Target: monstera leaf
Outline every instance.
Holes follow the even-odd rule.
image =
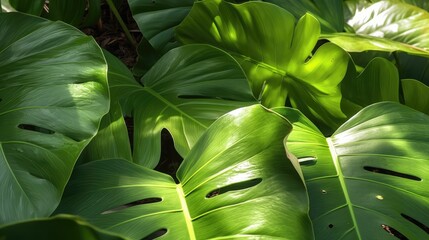
[[[69,215],[59,215],[52,218],[46,218],[33,220],[5,226],[0,228],[0,239],[17,240],[27,239],[40,240],[56,240],[60,239],[65,240],[126,240],[124,238],[110,234],[94,227],[77,217]]]
[[[250,2],[237,5],[218,0],[196,2],[190,13],[177,29],[177,38],[184,43],[208,43],[226,50],[239,62],[245,71],[251,83],[255,96],[259,96],[262,89],[262,103],[267,106],[284,106],[287,98],[293,107],[297,107],[307,115],[319,120],[331,127],[336,127],[344,116],[340,108],[341,93],[338,85],[345,75],[349,58],[347,53],[332,43],[327,43],[319,47],[313,56],[312,51],[316,44],[320,33],[320,26],[317,20],[309,14],[302,17],[295,26],[295,21],[293,16],[282,8],[272,4],[260,2]]]
[[[364,109],[344,124],[330,137],[325,139],[316,127],[297,111],[292,109],[282,109],[278,110],[293,123],[294,129],[288,138],[287,147],[301,161],[314,164],[302,167],[310,199],[310,213],[314,227],[316,238],[323,239],[386,239],[394,235],[401,239],[427,239],[429,232],[429,181],[429,161],[427,157],[429,153],[429,116],[394,102],[383,102],[374,104]]]
[[[141,80],[142,84],[136,81],[128,69],[116,58],[109,54],[106,55],[110,67],[109,77],[112,99],[118,99],[121,103],[124,113],[134,118],[134,146],[133,161],[153,169],[157,165],[160,155],[160,147],[161,131],[166,128],[171,134],[174,140],[174,144],[180,155],[185,156],[208,126],[220,116],[234,109],[255,103],[244,73],[235,60],[225,52],[207,45],[188,45],[172,50],[161,58],[157,63]]]
[[[305,187],[298,171],[299,167],[293,158],[288,159],[283,145],[284,139],[291,129],[290,123],[279,115],[258,105],[238,109],[223,116],[211,125],[184,160],[177,173],[178,184],[168,175],[122,160],[96,161],[77,167],[57,212],[67,212],[77,214],[99,227],[135,239],[152,239],[161,235],[167,239],[235,239],[240,238],[265,239],[313,239],[313,234],[307,212],[307,197]]]
[[[96,132],[101,118],[108,111],[109,101],[106,75],[107,69],[102,52],[93,39],[84,35],[76,29],[61,22],[54,22],[18,13],[0,13],[0,91],[0,224],[40,216],[48,216],[57,205],[79,154]]]

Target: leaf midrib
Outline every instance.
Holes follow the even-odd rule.
[[[361,235],[360,234],[359,227],[356,220],[356,217],[350,197],[348,193],[348,189],[344,179],[345,178],[341,168],[338,156],[336,152],[335,146],[331,138],[327,138],[326,140],[328,144],[329,148],[337,173],[341,188],[343,191],[346,202],[347,207],[349,211],[353,224],[356,230],[356,232],[358,239],[362,239]]]

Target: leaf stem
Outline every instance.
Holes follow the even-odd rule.
[[[137,47],[137,43],[136,41],[131,34],[121,17],[117,9],[112,1],[113,0],[106,0],[107,4],[108,4],[110,9],[115,16],[125,34],[129,42],[135,47]]]

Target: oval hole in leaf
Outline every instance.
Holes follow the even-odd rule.
[[[128,208],[140,205],[147,204],[155,203],[163,201],[162,200],[162,198],[147,198],[143,199],[128,203],[111,209],[105,211],[100,214],[109,214],[117,212]]]
[[[160,229],[156,231],[141,239],[142,240],[151,240],[162,236],[166,234],[167,233],[167,229]]]
[[[421,178],[411,175],[394,171],[381,168],[368,166],[364,166],[364,169],[371,172],[377,173],[390,175],[394,176],[408,179],[416,181],[421,181]]]
[[[301,166],[311,166],[316,164],[317,162],[317,158],[313,156],[306,156],[302,157],[300,157],[299,156],[298,161]]]
[[[429,226],[426,226],[426,225],[411,217],[405,214],[401,213],[402,218],[403,217],[407,220],[411,222],[416,225],[428,234],[429,234]]]
[[[18,128],[26,130],[33,131],[45,134],[53,134],[56,132],[45,128],[36,126],[31,124],[21,124],[17,126],[19,127]]]
[[[399,239],[404,240],[408,240],[408,238],[406,237],[401,233],[395,229],[387,225],[383,224],[380,226],[387,232],[391,235],[394,236]]]
[[[257,178],[255,179],[249,180],[237,183],[232,184],[227,186],[216,189],[210,192],[206,195],[206,198],[212,198],[217,196],[228,192],[231,191],[241,190],[249,188],[255,186],[261,182],[262,182],[262,178]]]

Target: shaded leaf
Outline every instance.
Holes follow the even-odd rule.
[[[125,238],[113,235],[92,226],[76,216],[66,215],[60,215],[50,218],[46,218],[23,222],[11,225],[3,226],[0,229],[0,239],[17,240],[27,239],[54,240],[62,239],[63,240],[125,240]]]
[[[0,87],[0,197],[0,223],[4,223],[42,216],[48,216],[57,206],[77,158],[85,146],[97,131],[101,117],[108,111],[109,101],[107,85],[106,65],[102,52],[94,40],[72,27],[61,22],[53,22],[19,13],[1,13],[0,18]]]
[[[288,159],[283,145],[284,137],[291,131],[291,125],[287,120],[259,105],[255,105],[233,111],[223,116],[213,123],[198,141],[179,168],[177,175],[180,183],[176,184],[170,176],[121,160],[98,161],[79,166],[75,172],[58,212],[70,212],[81,215],[90,222],[107,230],[119,233],[134,239],[140,239],[156,232],[160,231],[166,239],[258,238],[273,239],[311,239],[313,235],[307,213],[307,197],[297,164],[293,159]]]
[[[404,96],[405,104],[406,105],[419,111],[420,111],[429,115],[429,87],[426,85],[416,80],[412,79],[402,79],[401,82]]]
[[[383,58],[373,58],[368,64],[362,72],[358,74],[356,73],[348,74],[343,81],[342,84],[343,101],[347,101],[358,107],[357,110],[359,110],[374,103],[384,101],[390,101],[399,102],[399,78],[397,68],[390,62]],[[355,107],[353,111],[348,110],[344,110],[349,115],[353,115],[357,112]]]

